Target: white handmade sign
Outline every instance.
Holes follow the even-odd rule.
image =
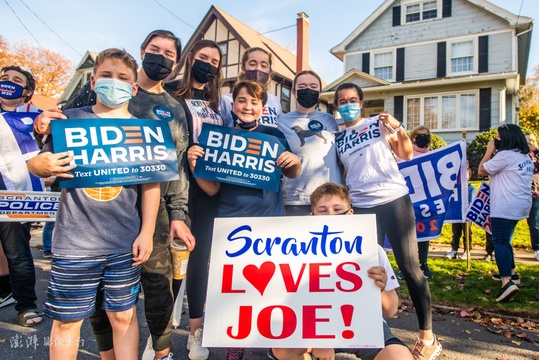
[[[257,218],[219,218],[215,219],[204,327],[203,347],[212,347],[365,348],[383,348],[382,312],[380,290],[367,275],[368,268],[378,265],[376,222],[374,215],[269,217]]]

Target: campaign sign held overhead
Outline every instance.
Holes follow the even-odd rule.
[[[373,266],[379,266],[375,215],[364,215],[242,218],[215,218],[208,286],[203,347],[313,348],[383,348],[383,325],[380,290],[366,272]]]
[[[465,220],[465,214],[467,207],[466,152],[466,144],[464,140],[455,143],[414,158],[410,161],[399,162],[398,166],[407,183],[414,208],[416,220],[416,230],[418,241],[425,241],[435,239],[440,236],[442,228],[444,222],[461,222]]]
[[[54,149],[55,153],[70,151],[74,156],[73,163],[78,166],[71,171],[75,178],[60,181],[61,188],[83,188],[127,185],[175,180],[179,178],[176,153],[168,123],[163,121],[142,119],[65,119],[51,121]]]
[[[199,143],[204,149],[204,155],[198,159],[195,167],[194,176],[201,178],[272,191],[278,191],[281,174],[281,168],[276,165],[276,160],[281,153],[285,151],[284,140],[270,135],[204,123],[201,133],[198,138]]]

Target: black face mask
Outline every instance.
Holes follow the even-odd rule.
[[[306,89],[300,89],[296,91],[298,104],[305,108],[310,108],[314,106],[318,103],[319,95],[320,97],[320,92],[312,89],[304,88]]]
[[[194,79],[199,83],[204,84],[212,80],[216,75],[218,71],[218,68],[212,65],[208,62],[203,61],[196,58],[192,66],[192,71]]]
[[[231,114],[235,124],[239,126],[242,129],[246,130],[250,130],[256,128],[258,124],[258,120],[257,120],[250,122],[243,122],[231,109]]]
[[[244,73],[244,80],[250,81],[254,81],[262,84],[265,85],[269,79],[269,73],[264,72],[260,70],[245,70]]]
[[[415,138],[415,145],[419,147],[424,149],[428,147],[429,145],[429,136],[425,134],[417,134]]]
[[[501,141],[500,139],[496,139],[495,138],[494,143],[496,150],[499,150],[501,146]]]
[[[154,81],[159,81],[165,79],[172,71],[174,61],[165,57],[165,56],[158,54],[149,53],[145,53],[143,64],[143,69],[148,78]]]

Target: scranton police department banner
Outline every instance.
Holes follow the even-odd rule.
[[[167,121],[140,119],[64,119],[51,121],[54,147],[55,153],[70,151],[74,156],[73,162],[78,166],[71,171],[75,178],[60,181],[61,188],[82,188],[116,186],[175,180],[179,178],[176,153],[169,127]]]
[[[55,221],[60,199],[60,193],[56,192],[28,192],[6,191],[0,191],[0,222],[36,222],[34,221],[44,222]]]
[[[414,158],[410,161],[399,162],[398,166],[407,183],[414,208],[416,220],[416,229],[418,241],[425,241],[435,239],[439,237],[444,222],[465,222],[465,214],[468,204],[466,168],[466,144],[464,140]]]
[[[33,135],[33,126],[34,120],[40,113],[16,112],[5,112],[0,114],[0,174],[7,190],[26,191],[44,191],[44,181],[35,176],[28,171],[26,167],[26,162],[37,154],[39,150]]]
[[[205,152],[203,156],[197,160],[193,177],[201,178],[272,191],[278,191],[281,174],[281,168],[276,165],[276,160],[281,153],[285,151],[284,140],[270,135],[204,123],[201,133],[197,139]]]
[[[367,275],[368,268],[378,265],[376,222],[373,214],[365,215],[243,218],[215,218],[209,275],[203,343],[204,347],[315,348],[337,347],[342,348],[379,348],[384,346],[380,290]]]
[[[470,220],[482,228],[491,235],[490,210],[490,186],[484,180],[480,186],[477,192],[475,197],[469,207],[466,213],[466,218]]]

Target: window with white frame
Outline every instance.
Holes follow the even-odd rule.
[[[415,22],[423,20],[434,19],[438,17],[438,0],[432,1],[427,1],[410,4],[405,6],[404,23],[410,23]]]
[[[479,125],[478,104],[478,92],[462,92],[464,93],[431,95],[416,97],[407,97],[405,110],[406,128],[411,129],[419,125],[423,125],[432,130],[451,130],[478,129]]]
[[[474,67],[473,65],[474,55],[474,43],[471,39],[467,41],[451,43],[451,73],[468,72],[473,71]]]
[[[374,54],[374,76],[375,76],[381,79],[388,80],[393,80],[393,52],[387,52],[385,53],[380,53]]]

